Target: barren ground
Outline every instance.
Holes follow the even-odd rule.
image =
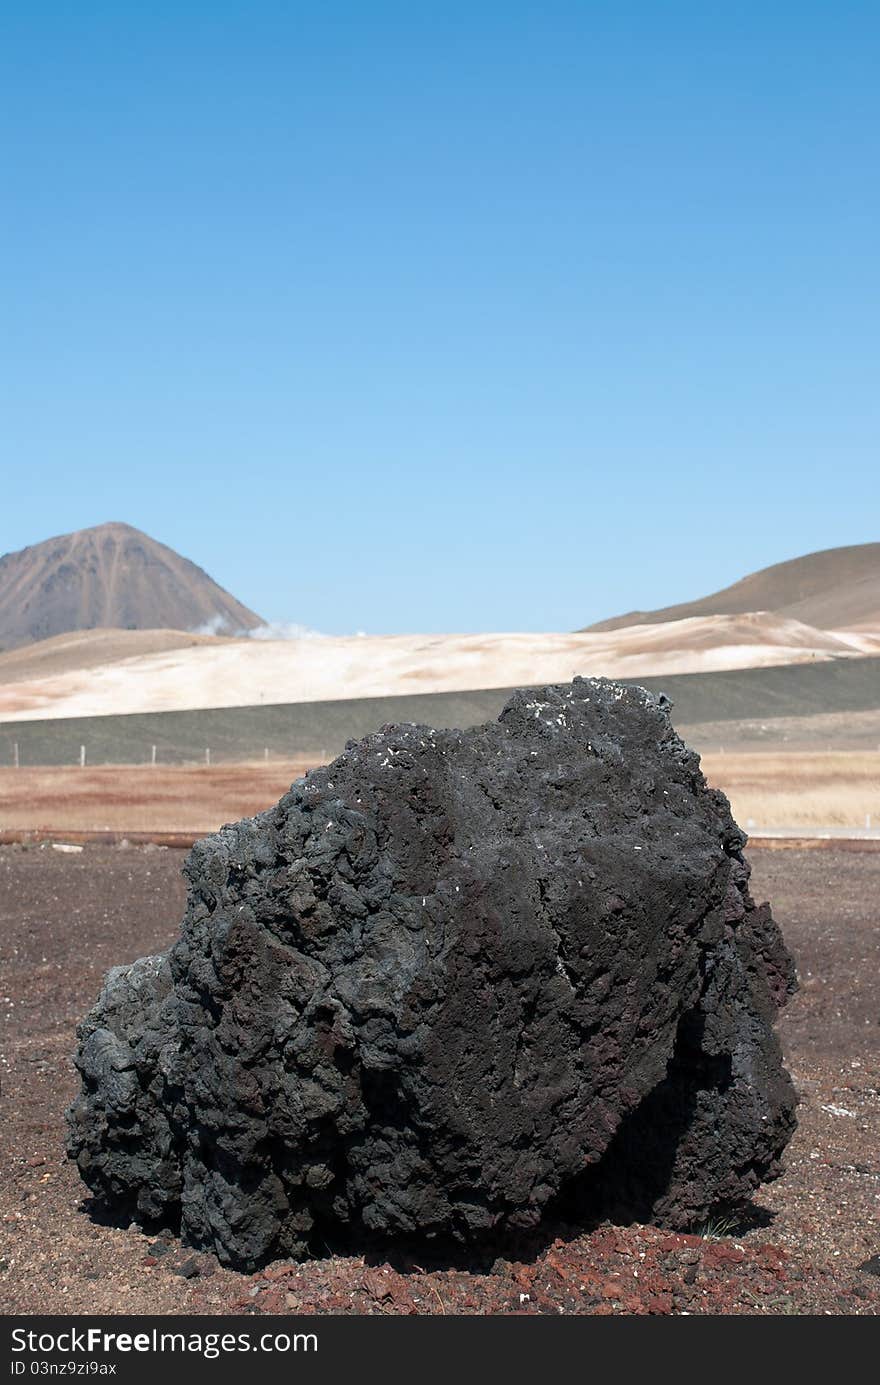
[[[551,1228],[542,1242],[503,1248],[493,1263],[430,1263],[400,1251],[391,1262],[328,1255],[302,1265],[281,1262],[251,1276],[222,1270],[212,1256],[187,1252],[175,1241],[98,1223],[89,1215],[87,1192],[63,1154],[63,1112],[75,1089],[74,1024],[95,998],[106,968],[167,946],[177,933],[184,898],[179,851],[88,847],[78,854],[59,854],[50,847],[0,847],[0,929],[3,1119],[0,1134],[0,1312],[90,1313],[339,1312],[372,1313],[795,1313],[876,1314],[880,1306],[880,1277],[865,1264],[880,1253],[880,1071],[877,988],[880,953],[880,852],[754,852],[754,893],[771,898],[800,968],[802,988],[783,1017],[780,1031],[803,1102],[784,1177],[761,1191],[752,1227],[710,1226],[710,1235],[674,1236],[652,1227]]]
[[[248,764],[213,766],[162,766],[36,767],[0,770],[0,830],[53,828],[84,831],[209,833],[226,823],[257,813],[273,805],[309,766],[298,761],[273,761]]]
[[[880,828],[880,751],[774,753],[765,751],[754,753],[703,754],[702,769],[710,783],[723,789],[730,799],[735,819],[743,826],[752,823],[755,829],[795,827],[811,828],[836,827],[865,828],[867,821]]]
[[[129,766],[0,768],[0,831],[49,829],[83,831],[204,833],[273,805],[312,761],[274,760],[210,766]],[[820,829],[826,827],[864,829],[869,815],[873,826],[880,828],[880,751],[712,753],[703,756],[703,768],[711,783],[726,790],[738,821],[754,832],[784,828]]]

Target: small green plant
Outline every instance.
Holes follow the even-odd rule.
[[[740,1229],[740,1224],[737,1218],[730,1214],[722,1214],[715,1217],[710,1217],[698,1227],[696,1233],[704,1239],[713,1240],[718,1240],[735,1235]]]

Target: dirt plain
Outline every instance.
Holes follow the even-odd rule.
[[[0,831],[52,829],[124,833],[177,832],[199,835],[214,831],[225,823],[251,816],[275,803],[316,759],[306,763],[298,761],[274,761],[222,766],[103,766],[80,769],[71,767],[24,767],[18,770],[0,770]]]
[[[176,935],[184,900],[181,852],[158,848],[87,846],[80,852],[60,852],[47,844],[0,846],[0,931],[3,1118],[0,1200],[0,1310],[9,1313],[299,1313],[876,1314],[880,1306],[880,1067],[877,980],[880,958],[880,851],[755,851],[753,892],[770,898],[799,964],[801,988],[780,1022],[787,1058],[801,1096],[800,1121],[781,1180],[762,1189],[748,1222],[710,1225],[685,1236],[646,1226],[548,1227],[540,1240],[503,1246],[482,1261],[452,1260],[399,1248],[388,1259],[338,1256],[326,1245],[306,1264],[278,1263],[250,1276],[224,1270],[210,1254],[188,1252],[172,1238],[105,1224],[90,1214],[88,1193],[63,1155],[63,1113],[78,1080],[71,1062],[75,1024],[94,999],[108,967],[166,947]]]
[[[760,752],[704,753],[701,759],[703,771],[711,785],[722,788],[730,799],[736,821],[756,830],[795,827],[807,829],[880,827],[880,754],[876,751],[831,751],[772,752],[766,749]]]
[[[316,756],[306,760],[273,759],[241,764],[173,766],[25,766],[19,769],[0,768],[0,832],[45,831],[199,834],[217,830],[223,823],[251,815],[273,804],[306,769],[321,760]],[[880,751],[712,752],[703,756],[703,768],[710,782],[729,794],[737,820],[754,830],[844,828],[865,829],[867,821],[880,828]]]

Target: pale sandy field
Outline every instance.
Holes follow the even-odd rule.
[[[701,617],[599,633],[357,636],[271,640],[199,638],[168,632],[91,632],[57,639],[0,656],[0,722],[313,701],[514,686],[566,681],[577,675],[620,678],[744,668],[880,653],[880,633],[821,631],[793,620],[760,614]]]
[[[704,754],[701,765],[710,783],[723,789],[730,799],[736,821],[749,830],[804,827],[817,830],[824,828],[880,829],[880,752],[855,751],[775,753],[771,752]]]
[[[0,769],[0,831],[41,830],[208,833],[229,822],[271,806],[308,767],[301,760],[209,767],[78,767]],[[873,828],[880,828],[880,752],[740,753],[706,754],[702,764],[709,781],[729,794],[737,821],[749,831],[801,828],[819,832],[822,828],[864,830],[868,814]]]

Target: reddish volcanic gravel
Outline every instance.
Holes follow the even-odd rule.
[[[527,1313],[876,1314],[880,1306],[880,1075],[877,978],[880,973],[880,853],[753,851],[754,894],[771,899],[800,968],[802,989],[784,1016],[780,1030],[802,1102],[784,1177],[761,1191],[749,1226],[711,1225],[700,1235],[673,1235],[653,1227],[548,1228],[542,1241],[503,1250],[493,1262],[428,1263],[400,1252],[391,1263],[331,1255],[302,1264],[278,1262],[251,1276],[223,1270],[212,1256],[185,1250],[176,1240],[98,1223],[88,1215],[88,1194],[63,1154],[63,1112],[77,1085],[71,1058],[75,1023],[94,1000],[107,967],[165,947],[176,934],[183,903],[182,854],[168,849],[87,847],[80,853],[61,853],[47,847],[0,847],[0,1023],[3,1096],[0,1203],[0,1311],[8,1313]]]

